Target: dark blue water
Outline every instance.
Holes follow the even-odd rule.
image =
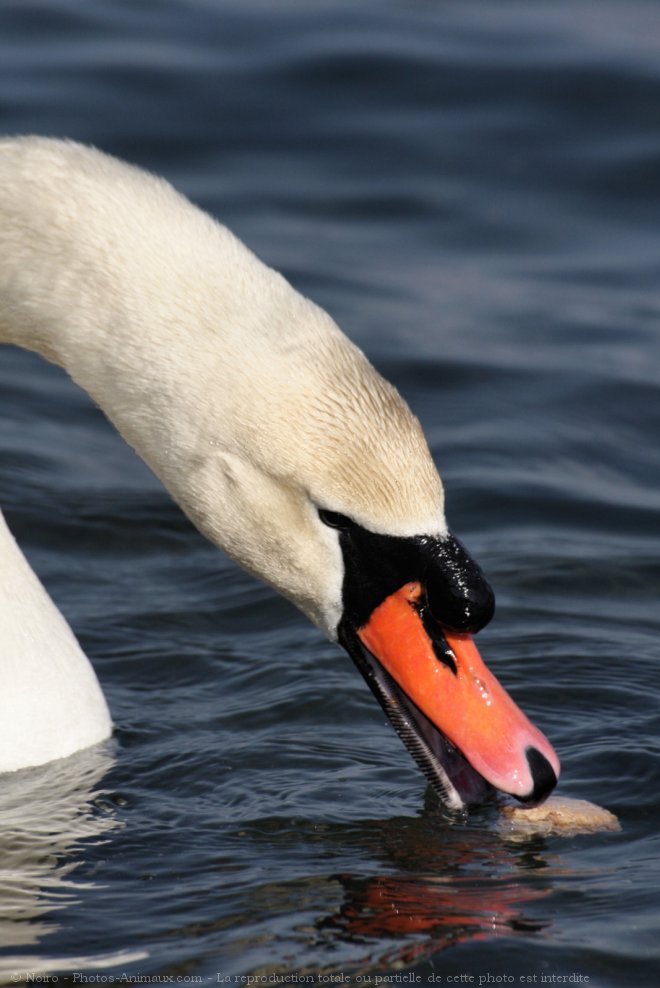
[[[61,978],[174,976],[211,985],[223,978],[363,984],[501,984],[580,983],[596,988],[655,987],[660,977],[659,565],[660,405],[660,3],[641,0],[393,2],[386,0],[119,2],[5,0],[0,6],[0,131],[64,135],[90,142],[164,174],[329,311],[403,392],[421,418],[447,488],[450,520],[486,570],[499,595],[496,619],[480,637],[481,652],[527,713],[548,733],[563,759],[560,792],[605,804],[622,820],[621,834],[511,840],[500,836],[492,808],[448,823],[425,794],[423,781],[348,660],[287,604],[242,573],[199,537],[95,408],[60,372],[27,352],[0,350],[0,502],[13,529],[96,666],[118,726],[114,746],[57,766],[3,778],[0,784],[0,971],[7,982],[38,970]]]

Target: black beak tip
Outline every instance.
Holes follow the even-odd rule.
[[[521,798],[522,802],[533,805],[540,804],[548,797],[555,787],[558,780],[554,770],[549,762],[543,754],[536,748],[529,746],[525,753],[534,785],[533,789],[529,795]]]

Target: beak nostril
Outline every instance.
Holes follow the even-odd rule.
[[[520,801],[527,803],[539,803],[545,800],[557,784],[557,775],[547,759],[537,748],[528,747],[525,752],[530,771],[534,785],[532,792]]]

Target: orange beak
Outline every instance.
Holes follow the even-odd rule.
[[[359,639],[423,716],[455,746],[474,770],[491,785],[524,801],[539,801],[546,797],[555,785],[560,771],[559,760],[548,740],[525,716],[485,665],[470,635],[445,631],[429,617],[424,621],[422,587],[418,582],[410,582],[389,596],[374,610],[369,619],[357,632]],[[429,632],[429,621],[434,625],[432,636]]]

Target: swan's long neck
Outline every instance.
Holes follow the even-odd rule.
[[[61,366],[85,389],[162,481],[200,530],[248,569],[289,597],[332,638],[342,615],[343,561],[337,533],[320,521],[319,508],[345,514],[369,531],[396,536],[445,534],[442,487],[419,424],[403,401],[324,313],[258,260],[233,235],[174,191],[167,183],[90,148],[57,140],[21,138],[0,140],[0,341],[34,350]],[[20,619],[9,639],[14,658],[5,665],[24,699],[35,689],[53,716],[52,734],[66,705],[58,691],[58,663],[41,676],[39,664],[47,659],[48,627],[61,640],[62,676],[74,694],[79,683],[94,715],[87,731],[88,745],[110,725],[102,698],[83,691],[91,670],[67,638],[5,527],[0,530],[0,584],[15,573],[28,607],[4,602]],[[49,618],[21,668],[21,629],[30,626],[30,604]],[[0,678],[0,723],[4,711]],[[9,638],[0,627],[0,646]]]
[[[383,380],[323,311],[294,291],[282,277],[264,265],[229,232],[174,191],[168,183],[91,149],[63,142],[29,138],[0,142],[0,339],[35,350],[62,366],[96,400],[116,427],[155,472],[200,530],[246,567],[290,597],[330,635],[339,619],[341,570],[336,539],[319,532],[318,505],[346,513],[370,529],[398,535],[444,531],[442,489],[418,422],[393,388]]]

